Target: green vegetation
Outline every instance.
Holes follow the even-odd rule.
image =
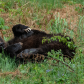
[[[67,19],[62,19],[58,12],[58,16],[55,16],[55,19],[51,18],[49,22],[47,18],[45,18],[48,14],[52,15],[51,10],[53,10],[57,8],[61,8],[65,6],[63,5],[66,4],[73,5],[77,3],[83,4],[81,5],[84,6],[84,0],[1,0],[0,3],[0,14],[8,13],[9,14],[9,18],[13,18],[18,24],[17,19],[21,20],[20,21],[20,23],[27,24],[28,24],[28,20],[26,19],[30,18],[31,20],[36,22],[36,25],[38,25],[40,29],[43,26],[42,21],[46,24],[43,25],[48,29],[50,30],[50,33],[65,33],[63,34],[68,35],[73,38],[74,38],[75,44],[77,47],[75,57],[70,62],[68,59],[62,60],[64,59],[62,54],[60,50],[56,52],[53,50],[50,52],[48,52],[48,56],[53,58],[54,59],[45,60],[41,63],[33,63],[29,62],[26,64],[20,64],[15,62],[15,59],[12,59],[8,56],[7,56],[0,54],[0,84],[84,84],[84,57],[83,53],[84,49],[84,16],[81,15],[83,14],[82,11],[84,10],[83,6],[82,8],[76,7],[76,9],[75,10],[79,12],[80,16],[79,18],[76,26],[77,30],[76,31],[78,32],[75,32],[69,28],[70,23],[69,25],[66,20]],[[8,24],[5,24],[5,20],[4,16],[2,19],[1,15],[0,16],[0,30],[6,29],[5,30],[9,29]],[[63,42],[66,43],[66,39],[58,37],[52,37],[51,39],[46,39],[49,40],[49,42],[52,38],[54,40],[58,39]],[[67,44],[70,48],[74,48],[75,46],[72,44],[74,43],[67,43]],[[8,37],[4,37],[4,38],[6,41]],[[13,22],[10,22],[10,26],[11,24]],[[43,19],[44,19],[46,20],[44,21]],[[45,40],[43,42],[47,40],[45,39]],[[6,34],[5,32],[4,34]],[[61,54],[61,58],[60,56]],[[6,25],[8,26],[5,26]],[[10,72],[12,73],[9,73]]]
[[[66,3],[69,4],[73,3],[71,4],[78,3],[82,3],[80,4],[84,5],[84,1],[82,0],[23,0],[25,1],[21,0],[3,0],[1,1],[0,2],[0,7],[2,7],[0,10],[3,11],[3,9],[7,11],[11,9],[13,9],[19,7],[25,7],[23,6],[29,7],[30,6],[31,7],[36,6],[33,8],[36,8],[41,9],[41,8],[45,9],[45,8],[49,10],[54,9],[57,7],[61,8],[64,6],[62,5]]]
[[[68,30],[68,25],[65,19],[60,19],[60,16],[58,12],[58,17],[57,16],[55,16],[55,20],[51,22],[51,24],[49,25],[49,28],[51,30],[51,33],[62,33],[65,32],[63,31],[64,29]],[[53,22],[53,23],[52,23]],[[52,25],[51,25],[52,24]]]
[[[83,13],[84,15],[84,8],[82,7],[83,8],[78,7],[77,6],[75,10],[79,12],[79,13]]]
[[[0,71],[2,72],[13,71],[15,69],[16,65],[15,64],[15,60],[14,59],[10,59],[8,55],[6,58],[3,51],[3,56],[1,53],[0,56]]]
[[[5,25],[4,19],[0,17],[0,29],[8,29],[10,27],[6,26]]]
[[[71,39],[68,37],[64,37],[58,36],[54,36],[50,38],[45,38],[45,36],[42,40],[42,44],[46,42],[47,40],[48,42],[48,43],[52,41],[57,41],[58,39],[60,43],[61,42],[67,45],[69,49],[73,49],[73,51],[76,47],[72,41],[70,42],[69,40]]]

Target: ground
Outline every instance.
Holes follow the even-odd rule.
[[[40,20],[40,24],[42,25],[41,28],[41,30],[44,30],[48,33],[49,32],[46,28],[48,24],[46,24],[45,18],[46,19],[47,19],[48,22],[46,23],[49,23],[50,20],[56,18],[54,17],[58,15],[58,12],[60,14],[60,18],[66,19],[66,21],[71,25],[68,27],[76,32],[77,30],[77,28],[76,28],[79,15],[83,15],[81,14],[79,14],[78,11],[75,10],[77,6],[78,7],[82,8],[82,5],[81,4],[69,5],[65,4],[63,8],[60,9],[60,8],[55,9],[50,11],[50,14],[45,13],[48,12],[46,10],[41,13],[44,14],[44,13],[46,14],[42,16],[44,16],[43,19]],[[12,34],[12,30],[11,29],[13,26],[14,25],[18,23],[20,23],[25,24],[23,23],[22,23],[21,19],[22,18],[17,15],[18,16],[14,16],[14,18],[9,17],[10,15],[9,13],[2,13],[1,12],[0,17],[4,18],[5,22],[5,25],[9,26],[10,29],[6,30],[6,32],[6,34],[4,36],[9,37],[9,36],[12,37],[13,35]],[[25,26],[26,25],[30,27],[30,28],[34,28],[39,29],[39,25],[36,24],[36,20],[31,20],[33,19],[29,17],[26,18],[25,16],[24,18],[26,22]],[[31,13],[31,17],[34,16],[32,14],[32,10],[31,10],[27,13]],[[2,36],[4,35],[2,35],[1,31],[5,31],[5,30],[0,30],[0,36],[4,37]],[[11,13],[11,17],[13,14]]]

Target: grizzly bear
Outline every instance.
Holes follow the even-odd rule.
[[[74,56],[75,51],[76,47],[75,49],[74,44],[73,38],[72,40],[69,36],[65,36],[65,35],[60,33],[56,34],[48,34],[45,32],[33,29],[27,29],[30,27],[20,24],[16,24],[18,25],[15,25],[12,29],[14,36],[15,37],[7,42],[8,44],[8,46],[3,50],[8,53],[9,53],[11,57],[17,56],[19,57],[23,57],[21,58],[25,57],[23,55],[29,56],[30,54],[30,56],[34,54],[40,54],[45,56],[46,55],[47,57],[47,53],[52,50],[59,51],[57,50],[61,50],[63,54],[64,57],[67,57],[71,60]],[[55,40],[52,39],[55,38]]]

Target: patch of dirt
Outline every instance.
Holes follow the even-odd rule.
[[[82,5],[78,4],[74,5],[65,5],[65,7],[61,9],[55,9],[57,10],[53,12],[54,17],[55,16],[59,13],[61,18],[66,19],[66,20],[68,23],[69,25],[70,23],[70,28],[76,30],[77,23],[78,19],[79,16],[78,11],[75,11],[76,7],[82,7]]]
[[[0,76],[6,76],[11,74],[14,78],[16,75],[20,75],[21,74],[19,70],[15,70],[14,72],[8,72],[0,73]]]
[[[72,5],[68,5],[66,4],[65,3],[64,8],[60,9],[58,8],[51,11],[51,14],[45,16],[44,19],[47,18],[48,22],[48,24],[51,19],[56,19],[54,18],[60,16],[60,18],[65,19],[66,19],[67,23],[69,24],[69,28],[75,30],[73,31],[77,31],[77,24],[79,16],[79,15],[83,15],[81,14],[79,14],[78,11],[74,10],[77,8],[75,7],[83,8],[81,4]],[[45,22],[44,20],[43,22]]]

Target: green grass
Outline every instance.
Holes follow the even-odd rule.
[[[4,53],[3,56],[1,53],[0,55],[0,71],[3,72],[11,71],[15,70],[16,64],[15,65],[15,60],[10,58],[9,56],[5,57]]]
[[[33,7],[38,9],[37,10],[43,9],[47,8],[45,9],[49,10],[57,8],[62,8],[63,6],[63,4],[67,3],[68,4],[81,3],[83,5],[84,5],[84,1],[82,0],[23,0],[25,1],[21,0],[2,0],[4,1],[0,1],[0,7],[4,8],[7,12],[9,9],[14,9],[14,7],[18,6],[19,7],[23,7],[24,6],[28,7],[28,6],[32,7],[35,6]],[[1,11],[3,11],[2,9]]]
[[[49,28],[52,34],[53,33],[64,33],[64,29],[68,30],[68,24],[65,19],[60,19],[60,16],[58,12],[58,18],[56,15],[55,18],[54,22],[52,21],[49,26]],[[51,26],[51,24],[52,24],[52,25]]]
[[[21,65],[17,68],[20,70],[21,74],[22,75],[18,75],[13,78],[12,79],[12,75],[11,74],[7,76],[6,75],[4,79],[3,75],[0,79],[1,79],[0,83],[4,82],[8,83],[7,82],[10,84],[12,83],[16,84],[14,83],[19,84],[17,83],[21,84],[20,83],[24,84],[28,83],[26,84],[32,84],[30,83],[35,84],[42,84],[40,83],[47,84],[52,84],[52,83],[54,84],[59,83],[57,84],[63,83],[67,84],[67,83],[69,84],[74,83],[78,83],[79,80],[77,75],[75,74],[77,73],[71,72],[69,72],[73,70],[71,70],[67,67],[64,65],[60,63],[59,62],[59,67],[58,65],[56,66],[52,66],[50,65],[54,62],[53,61],[51,62],[46,62],[38,64],[39,63],[34,64],[30,63],[28,63],[24,65]],[[76,69],[76,68],[75,64],[71,64],[70,62],[69,66],[70,64],[72,68],[75,69]],[[55,62],[54,63],[55,65]]]
[[[5,22],[3,18],[0,17],[0,29],[5,29],[5,30],[10,28],[7,26],[5,26]]]
[[[75,40],[75,43],[77,47],[75,57],[70,62],[67,58],[64,63],[63,58],[64,57],[60,57],[59,59],[59,55],[60,51],[56,52],[55,52],[52,50],[51,54],[49,51],[49,57],[53,57],[55,59],[60,60],[60,62],[58,64],[56,60],[45,60],[44,62],[40,63],[33,63],[29,62],[26,64],[20,64],[15,63],[15,60],[10,58],[11,57],[0,54],[0,73],[13,72],[16,70],[19,70],[20,72],[20,74],[14,75],[10,74],[8,75],[4,75],[0,76],[0,84],[84,84],[84,54],[83,56],[84,47],[83,49],[84,43],[84,17],[82,16],[79,17],[79,19],[77,27],[77,32],[75,33],[67,27],[69,26],[65,19],[60,19],[60,14],[58,18],[56,15],[55,20],[51,20],[48,24],[47,30],[48,28],[51,32],[52,33],[63,33],[66,35],[68,35],[73,38],[74,36]],[[4,1],[0,1],[0,5],[1,9],[0,8],[0,13],[4,13],[9,12],[10,16],[8,17],[14,18],[19,14],[22,20],[22,23],[26,24],[26,20],[24,20],[24,17],[30,17],[34,20],[36,20],[38,25],[40,25],[40,20],[42,20],[43,16],[42,17],[41,12],[38,14],[39,11],[44,9],[48,10],[47,13],[50,13],[50,10],[53,9],[58,8],[62,8],[65,2],[67,4],[71,4],[82,3],[80,4],[84,5],[84,0],[2,0]],[[0,24],[1,28],[0,29],[3,29],[5,25],[4,19],[0,17]],[[29,10],[33,10],[32,15],[28,14],[27,12],[29,11],[28,7],[32,9]],[[18,7],[18,9],[16,8],[14,8],[13,9],[15,2]],[[27,9],[24,13],[24,9],[27,8]],[[14,13],[12,17],[11,14],[11,13]],[[3,38],[6,40],[7,40],[5,37]],[[46,23],[47,25],[47,22]]]
[[[14,62],[15,61],[9,58],[10,57],[5,57],[1,55],[0,56],[0,72],[8,72],[8,71],[10,72],[16,70],[14,69],[18,69],[20,72],[20,74],[17,74],[17,75],[13,77],[13,75],[1,76],[0,79],[1,80],[0,83],[3,84],[1,83],[12,84],[10,83],[19,84],[17,83],[22,84],[53,84],[51,83],[56,84],[83,84],[84,82],[84,68],[83,70],[84,62],[84,57],[82,52],[83,47],[84,43],[83,45],[84,40],[83,36],[84,26],[82,22],[84,21],[84,17],[80,17],[78,24],[78,31],[77,33],[79,37],[76,37],[77,41],[76,44],[79,44],[78,47],[79,45],[82,46],[77,48],[77,52],[74,58],[71,62],[68,59],[65,63],[63,60],[63,57],[59,58],[59,53],[57,52],[51,52],[51,55],[49,52],[49,56],[53,57],[57,57],[55,58],[59,60],[62,62],[56,63],[58,61],[54,60],[46,60],[42,63],[33,63],[29,62],[26,64],[21,64],[20,66],[16,66],[18,65]],[[65,24],[61,26],[60,25],[59,23],[58,28],[62,28],[60,27],[65,26]],[[58,20],[59,22],[62,20]],[[56,22],[55,24],[57,24]],[[56,27],[52,27],[54,28]],[[54,30],[56,29],[52,29]],[[60,30],[59,32],[61,32]]]
[[[84,0],[71,0],[71,1],[82,4],[83,6],[84,4]]]

